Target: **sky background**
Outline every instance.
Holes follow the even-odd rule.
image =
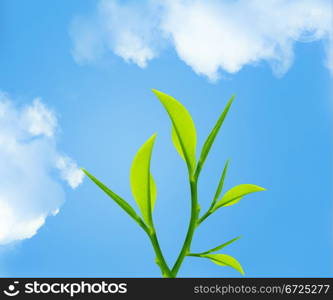
[[[155,205],[154,217],[161,246],[170,265],[176,259],[186,233],[190,210],[189,188],[186,179],[185,165],[173,147],[170,136],[170,122],[164,110],[151,91],[152,87],[166,92],[182,102],[191,113],[197,128],[199,150],[230,96],[236,94],[235,102],[207,160],[199,182],[199,200],[203,211],[208,208],[226,159],[231,159],[226,188],[243,183],[251,183],[265,187],[268,191],[248,196],[237,205],[221,209],[207,219],[197,231],[193,241],[192,251],[201,252],[242,234],[241,240],[227,247],[223,253],[232,255],[240,261],[248,277],[329,277],[333,276],[332,208],[332,78],[329,70],[325,65],[327,58],[326,44],[321,37],[309,43],[294,43],[294,60],[289,70],[277,75],[265,59],[249,65],[245,61],[237,71],[222,67],[218,72],[220,78],[179,58],[179,52],[171,45],[164,45],[162,51],[143,68],[109,51],[92,63],[82,63],[75,55],[73,24],[76,16],[90,16],[96,9],[96,1],[34,1],[2,0],[0,4],[0,90],[7,93],[12,102],[18,107],[30,104],[34,98],[40,97],[45,105],[55,113],[59,126],[55,136],[58,152],[68,155],[136,207],[129,187],[129,172],[132,160],[137,150],[152,133],[158,132],[152,160],[152,170],[157,186],[158,197]],[[32,238],[0,246],[0,275],[7,277],[52,277],[159,277],[159,270],[155,264],[153,251],[144,232],[110,199],[86,178],[83,183],[74,190],[64,184],[62,188],[66,196],[58,214],[47,218],[44,224]],[[232,269],[218,266],[207,260],[189,257],[185,261],[179,275],[185,277],[239,277],[238,273]]]

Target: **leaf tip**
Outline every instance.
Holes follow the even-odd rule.
[[[157,132],[156,132],[149,138],[149,142],[150,140],[153,144],[154,143],[157,136]]]
[[[81,167],[82,168],[79,168],[83,173],[87,175],[88,172],[87,171],[85,168]]]
[[[163,93],[162,92],[158,90],[153,88],[152,91],[157,97],[162,94],[165,94]]]
[[[229,99],[226,106],[228,109],[229,110],[234,101],[236,97],[235,93],[234,95],[233,93],[230,99]]]
[[[267,191],[267,189],[262,187],[258,186],[258,191]]]

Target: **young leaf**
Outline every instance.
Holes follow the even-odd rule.
[[[172,139],[175,147],[181,156],[185,161],[189,170],[189,173],[192,174],[195,168],[196,162],[196,131],[194,123],[191,116],[187,110],[182,104],[172,97],[168,95],[157,90],[153,89],[154,93],[160,101],[166,110],[172,122],[173,129],[172,130]]]
[[[130,174],[130,180],[132,193],[140,209],[143,218],[147,224],[151,225],[151,216],[156,198],[156,186],[152,176],[150,172],[150,165],[152,150],[156,136],[156,133],[150,138],[148,139],[138,151],[132,163]]]
[[[232,103],[234,100],[234,96],[232,96],[225,107],[224,111],[223,111],[215,125],[205,142],[201,152],[198,164],[196,171],[196,175],[198,176],[208,155],[208,154],[221,127],[230,108]]]
[[[229,164],[229,160],[226,161],[226,162],[222,173],[220,179],[216,192],[214,198],[212,202],[211,209],[214,206],[218,199],[222,191],[224,184],[225,178],[228,168]]]
[[[183,150],[182,149],[182,147],[176,131],[173,125],[172,127],[172,131],[171,135],[174,146],[176,149],[178,153],[182,158],[185,162],[186,160]]]
[[[201,253],[197,253],[200,255],[203,255],[218,251],[229,245],[234,242],[238,240],[239,238],[240,240],[240,236],[238,237],[237,237],[216,247]]]
[[[84,169],[81,170],[102,190],[112,199],[123,209],[136,221],[139,222],[140,220],[140,218],[132,207],[123,199],[112,191],[106,186],[96,178],[87,171]]]
[[[157,189],[155,181],[151,173],[150,174],[150,187],[151,203],[151,211],[153,212],[156,200],[157,194]]]
[[[244,196],[252,193],[267,190],[259,186],[250,184],[242,184],[237,186],[236,186],[227,191],[222,198],[218,201],[214,207],[214,211],[220,207],[225,206],[230,206],[235,204],[239,202]]]
[[[210,254],[206,255],[203,255],[199,257],[204,257],[209,259],[214,263],[221,266],[227,266],[231,267],[239,272],[243,275],[245,274],[243,269],[241,265],[236,259],[231,256],[224,254]]]

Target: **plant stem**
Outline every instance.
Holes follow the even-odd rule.
[[[213,213],[209,210],[200,218],[199,219],[197,223],[199,225],[208,217]]]
[[[173,277],[176,277],[180,267],[183,262],[185,258],[190,252],[190,248],[193,236],[194,233],[197,226],[197,222],[199,213],[199,209],[197,195],[197,176],[195,179],[191,179],[190,181],[191,195],[191,214],[190,221],[188,229],[183,246],[175,263],[173,267],[171,272],[172,272]]]
[[[148,234],[156,255],[156,262],[160,268],[163,276],[164,277],[168,278],[173,277],[171,272],[165,260],[160,247],[155,230],[153,232],[149,233]]]
[[[201,257],[201,255],[199,254],[191,253],[189,254],[188,255],[188,256],[197,257]]]

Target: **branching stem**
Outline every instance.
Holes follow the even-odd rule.
[[[190,221],[188,229],[183,246],[173,267],[171,272],[172,272],[173,277],[176,277],[181,266],[185,258],[190,252],[190,248],[195,230],[197,226],[197,223],[200,210],[198,203],[197,194],[197,178],[195,178],[190,180],[191,198],[191,214]]]
[[[200,211],[200,208],[198,204],[197,193],[197,176],[194,177],[196,178],[190,179],[191,201],[191,215],[189,225],[186,236],[184,242],[177,259],[171,271],[165,260],[157,238],[153,223],[152,224],[152,230],[145,224],[138,224],[142,227],[149,237],[153,247],[156,257],[156,262],[161,270],[163,277],[170,278],[175,278],[186,256],[190,255],[190,248],[195,230],[198,224],[198,220]]]
[[[155,231],[152,232],[148,234],[156,255],[156,262],[159,267],[161,270],[163,277],[169,278],[172,277],[172,273],[169,268],[165,260],[158,241],[157,236]]]

